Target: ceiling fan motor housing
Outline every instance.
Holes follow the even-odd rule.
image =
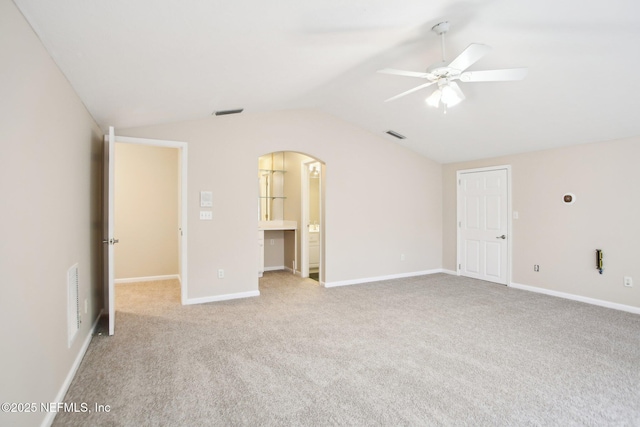
[[[450,26],[449,22],[445,21],[437,24],[432,27],[432,30],[438,34],[439,35],[446,33],[449,29]]]

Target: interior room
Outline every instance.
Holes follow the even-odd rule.
[[[637,78],[640,6],[627,0],[598,5],[574,1],[509,1],[303,2],[168,2],[0,0],[0,185],[3,239],[0,245],[2,370],[0,425],[375,425],[640,425],[640,252],[634,238],[640,235],[640,196],[633,181],[640,157],[640,83]],[[128,221],[138,214],[150,229],[113,227],[113,205],[123,205],[113,184],[124,177],[115,147],[124,140],[158,150],[131,154],[163,162],[133,175],[149,177],[150,186],[133,196],[140,205],[124,215]],[[153,191],[170,182],[167,208]],[[116,278],[128,290],[114,296]],[[154,298],[140,301],[135,285]],[[151,243],[144,249],[130,245],[143,240]]]

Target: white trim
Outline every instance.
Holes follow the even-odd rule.
[[[434,270],[429,270],[406,273],[366,278],[349,280],[332,282],[321,282],[323,286],[328,288],[342,286],[352,285],[373,282],[396,279],[403,278],[440,273],[446,272],[442,269],[432,269]]]
[[[272,271],[286,271],[291,273],[297,276],[302,277],[300,269],[295,271],[291,268],[286,266],[273,266],[271,267],[264,267],[264,268],[263,272]]]
[[[187,143],[179,141],[164,140],[143,138],[133,137],[127,137],[116,135],[115,134],[116,142],[136,144],[158,146],[170,148],[183,148]]]
[[[115,284],[123,284],[140,282],[155,281],[159,281],[176,279],[180,281],[180,277],[177,273],[172,275],[165,275],[151,276],[135,277],[129,278],[115,279]]]
[[[461,275],[459,273],[459,272],[452,270],[445,269],[441,269],[441,272],[447,274],[457,276]]]
[[[512,282],[509,286],[518,289],[538,293],[585,303],[604,307],[637,314],[640,314],[640,307],[636,307],[592,298],[588,297],[556,291],[548,289],[515,283]]]
[[[65,379],[55,398],[54,402],[63,402],[66,394],[88,349],[100,319],[104,313],[104,310],[101,310],[89,331],[89,332]],[[51,426],[57,413],[58,412],[48,412],[45,417],[41,425],[43,427],[47,427]]]
[[[244,298],[251,297],[260,296],[260,292],[256,290],[257,291],[252,291],[230,294],[219,295],[206,297],[194,298],[187,299],[183,304],[186,305],[200,304],[204,303],[215,302]]]
[[[472,173],[501,170],[504,169],[507,171],[507,194],[508,226],[507,234],[508,238],[507,243],[507,254],[508,258],[506,280],[504,284],[508,286],[511,282],[513,259],[513,214],[512,201],[513,197],[512,192],[512,176],[511,165],[499,165],[487,167],[468,169],[464,169],[456,171],[456,257],[456,267],[457,271],[456,275],[462,275],[458,267],[461,263],[461,259],[460,228],[459,224],[461,220],[460,193],[460,186],[459,181],[461,178],[461,174],[468,173]]]
[[[309,277],[309,240],[308,242],[309,208],[310,193],[309,184],[309,164],[316,162],[316,160],[310,161],[302,161],[300,165],[301,175],[300,200],[301,204],[300,233],[300,260],[299,269],[301,277]]]
[[[323,193],[323,187],[324,173],[323,168],[324,162],[315,157],[304,154],[312,160],[306,160],[301,162],[301,195],[300,199],[301,203],[300,240],[300,248],[299,277],[308,278],[310,273],[309,258],[309,231],[308,226],[310,222],[310,214],[309,210],[310,198],[310,175],[309,166],[317,163],[319,168],[319,192],[318,196],[319,208],[319,223],[320,227],[319,232],[319,262],[318,271],[320,276],[323,264],[323,245],[324,235],[323,210],[324,206]]]

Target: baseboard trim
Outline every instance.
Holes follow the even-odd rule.
[[[509,286],[514,288],[548,295],[581,302],[604,307],[637,314],[640,314],[640,307],[636,307],[592,298],[573,294],[556,291],[512,282]]]
[[[441,269],[441,272],[447,274],[452,275],[459,276],[459,273],[457,271],[445,269]]]
[[[403,278],[440,273],[446,272],[442,269],[432,269],[434,270],[429,270],[405,273],[396,274],[392,275],[380,276],[358,279],[349,280],[332,282],[325,282],[321,284],[327,288],[352,285],[366,283]]]
[[[85,338],[84,342],[61,387],[54,401],[55,402],[63,402],[65,396],[73,380],[90,344],[92,338],[97,328],[100,319],[104,313],[104,310],[101,310],[89,331],[88,335]],[[51,427],[57,412],[48,412],[45,417],[41,425],[43,427]]]
[[[264,267],[264,270],[262,271],[275,271],[286,270],[286,267],[284,266],[273,266],[269,267]]]
[[[172,275],[165,275],[151,276],[135,277],[129,278],[115,279],[115,284],[123,284],[139,282],[154,281],[159,281],[176,279],[180,281],[180,277],[177,273]]]
[[[288,272],[298,277],[302,277],[301,271],[292,269],[292,268],[285,266],[281,269]]]
[[[187,299],[184,305],[190,305],[207,303],[214,302],[245,298],[252,297],[260,296],[260,293],[257,289],[256,291],[252,291],[220,295],[206,297],[194,298]]]

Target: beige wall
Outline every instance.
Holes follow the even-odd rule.
[[[264,231],[264,265],[265,269],[274,268],[281,268],[285,266],[284,245],[284,236],[285,232],[281,230]]]
[[[255,266],[258,255],[256,242],[257,212],[256,161],[263,154],[278,151],[292,151],[307,154],[326,162],[325,187],[326,194],[325,281],[335,282],[437,269],[441,267],[442,231],[441,166],[381,136],[372,134],[331,116],[315,110],[298,110],[210,117],[200,120],[116,131],[119,135],[185,141],[189,146],[188,175],[188,252],[188,299],[258,290],[258,278]],[[214,221],[198,221],[198,193],[205,188],[214,192]],[[218,268],[225,268],[225,278],[219,280],[215,273]],[[400,261],[401,252],[405,254],[406,261]]]
[[[513,209],[519,213],[519,219],[513,219],[513,267],[512,282],[636,307],[640,307],[640,251],[637,240],[640,235],[640,194],[636,187],[638,164],[640,157],[640,138],[575,146],[571,147],[464,163],[448,164],[443,167],[443,247],[444,269],[456,270],[456,170],[507,164],[512,166]],[[595,267],[595,249],[604,249],[604,275],[599,275]],[[576,194],[576,202],[572,205],[562,204],[562,195],[568,192]],[[623,276],[632,276],[635,280],[634,288],[623,287]],[[540,272],[533,272],[533,264],[540,264]]]
[[[115,247],[116,279],[171,275],[178,275],[178,244],[179,178],[178,173],[179,149],[125,143],[116,143],[115,176],[115,235],[120,241]]]
[[[3,402],[53,402],[57,397],[102,307],[100,214],[102,133],[12,1],[0,0],[0,151],[1,237],[0,242],[0,333],[1,351],[0,394]],[[66,280],[67,268],[79,263],[79,276],[82,325],[70,349],[67,343],[67,297]],[[41,425],[47,413],[38,412],[27,414],[0,413],[0,425],[23,426]],[[84,312],[84,299],[88,301],[88,311]]]

